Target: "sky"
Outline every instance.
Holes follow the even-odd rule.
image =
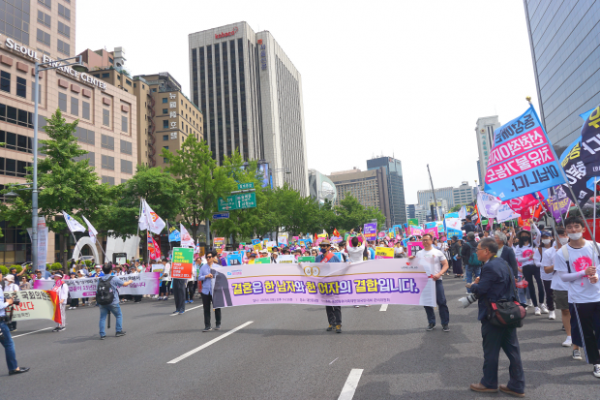
[[[505,123],[523,113],[527,107],[526,97],[530,95],[537,110],[537,96],[523,4],[522,0],[386,1],[245,1],[241,0],[215,1],[150,0],[140,1],[104,0],[100,2],[81,0],[77,2],[77,52],[122,46],[126,52],[126,68],[134,75],[169,71],[182,86],[184,93],[190,95],[188,34],[240,21],[247,21],[255,32],[269,30],[301,73],[308,159],[308,166],[325,174],[357,167],[365,171],[367,159],[379,156],[393,156],[402,161],[406,204],[417,203],[417,191],[429,188],[427,169],[429,163],[435,187],[459,186],[463,180],[475,185],[478,155],[475,129],[477,118],[498,114],[501,123]]]

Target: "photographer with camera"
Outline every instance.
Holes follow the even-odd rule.
[[[508,306],[519,308],[519,318],[514,318],[520,322],[525,312],[521,306],[516,304],[518,297],[511,269],[503,259],[497,257],[498,246],[494,239],[486,238],[480,240],[476,249],[478,259],[484,264],[481,271],[481,275],[470,287],[472,294],[459,300],[467,306],[477,298],[479,307],[478,318],[481,322],[482,342],[484,354],[483,377],[479,383],[470,385],[470,390],[487,393],[500,391],[518,397],[524,397],[525,380],[516,329],[518,325],[513,323],[499,323],[495,306],[504,309]],[[510,380],[506,386],[502,385],[498,386],[498,367],[500,348],[504,351],[510,362],[509,370]]]
[[[10,333],[9,327],[7,326],[7,322],[10,322],[10,318],[7,318],[6,313],[8,307],[10,309],[15,301],[11,298],[5,299],[4,292],[0,285],[0,342],[5,350],[7,364],[9,371],[9,375],[13,375],[28,372],[30,368],[26,367],[19,367],[17,363],[14,343]]]

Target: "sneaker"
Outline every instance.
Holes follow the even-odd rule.
[[[549,314],[549,320],[555,320],[556,318],[555,311],[550,311]]]
[[[336,333],[340,333],[342,332],[341,327],[341,325],[336,325]]]
[[[193,300],[189,300],[189,303],[194,303],[194,301]]]
[[[428,327],[425,329],[428,331],[430,331],[434,329],[435,325],[436,324],[430,323],[429,323]]]
[[[65,330],[67,328],[65,327],[60,327],[59,329],[58,327],[58,332],[61,332]]]
[[[528,305],[526,306],[533,307],[533,304],[531,299],[529,299],[526,304]]]
[[[15,328],[13,329],[11,329],[10,332],[15,332],[19,329]]]
[[[449,332],[450,330],[448,325],[443,325],[443,332]]]
[[[179,314],[180,315],[184,314],[185,311],[180,311]]]
[[[180,312],[177,310],[172,313],[173,314],[177,314]]]
[[[535,315],[537,316],[541,316],[541,309],[539,307],[535,307]]]
[[[563,347],[571,347],[572,343],[572,341],[571,337],[567,337],[565,341],[562,344]]]
[[[100,336],[100,340],[105,340],[106,336],[105,334],[104,336]]]
[[[329,332],[333,330],[333,326],[331,325],[329,325],[327,329],[325,330]]]
[[[207,327],[206,327],[201,331],[203,332],[207,332],[212,330],[213,329],[209,326]]]
[[[360,306],[359,305],[355,305],[354,308],[359,308]]]
[[[572,358],[576,360],[581,360],[583,359],[581,353],[582,352],[578,349],[574,349],[572,354]]]
[[[214,329],[216,330],[220,330],[221,329],[221,325],[219,324],[217,324]]]
[[[593,375],[598,378],[600,378],[600,364],[595,364],[597,365],[594,365]]]
[[[544,304],[542,304],[540,305],[541,311],[544,314],[548,314],[549,312],[549,311],[546,305]]]
[[[121,332],[116,332],[115,336],[118,337],[125,336],[126,334],[126,332],[124,331],[119,331]]]
[[[370,307],[372,305],[367,305],[369,304],[365,305],[365,307]]]

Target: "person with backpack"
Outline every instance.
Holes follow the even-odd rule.
[[[466,284],[472,284],[473,280],[480,276],[481,270],[482,262],[478,260],[476,251],[477,247],[477,243],[475,240],[475,236],[474,232],[467,232],[467,240],[462,247],[461,251],[461,255],[463,262],[465,266],[466,274]],[[471,293],[471,289],[467,287],[467,294]]]
[[[96,294],[96,300],[100,310],[99,331],[100,329],[100,339],[104,340],[106,336],[105,327],[106,319],[109,313],[112,313],[116,319],[116,337],[124,336],[126,333],[122,328],[122,313],[119,302],[118,288],[124,286],[129,286],[133,281],[131,280],[124,282],[116,276],[111,275],[112,269],[112,263],[109,262],[102,267],[104,275],[99,278]]]

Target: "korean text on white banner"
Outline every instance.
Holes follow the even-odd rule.
[[[494,134],[494,142],[488,163],[485,179],[485,192],[499,198],[503,201],[559,185],[565,182],[560,170],[561,166],[544,129],[541,125],[534,108],[531,105],[525,113],[497,129]]]
[[[57,304],[52,300],[52,296],[45,290],[24,290],[16,292],[6,292],[5,295],[9,295],[20,300],[19,306],[14,306],[12,317],[14,321],[19,321],[40,319],[55,320],[56,316],[56,308]],[[54,281],[47,281],[53,284],[54,286]]]
[[[502,204],[499,208],[497,212],[497,222],[500,223],[511,220],[518,219],[521,215],[512,210],[512,209],[509,204]]]
[[[124,282],[131,280],[134,282],[126,287],[119,288],[119,295],[146,295],[144,294],[154,295],[158,294],[160,283],[160,273],[156,272],[150,272],[146,273],[122,275],[117,277]],[[71,298],[78,298],[95,297],[98,284],[99,278],[84,278],[80,279],[71,279],[63,281],[69,288],[69,294]],[[51,290],[55,282],[52,280],[36,280],[34,283],[34,289],[47,290]]]

